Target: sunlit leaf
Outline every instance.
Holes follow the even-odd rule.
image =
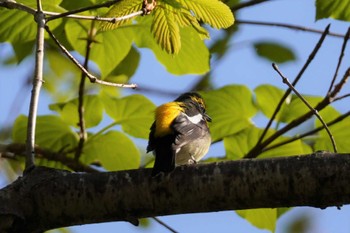
[[[348,117],[343,120],[333,125],[328,127],[335,140],[338,152],[341,153],[348,153],[350,150],[350,142],[349,144],[350,132],[350,118]],[[333,146],[330,137],[326,131],[327,130],[321,130],[317,135],[315,139],[315,143],[314,148],[315,151],[320,150],[333,151]],[[328,109],[324,112],[321,112],[323,119],[326,123],[331,121],[335,119],[341,115],[340,113],[333,109]],[[322,126],[321,122],[317,119],[315,119],[315,127]]]
[[[316,20],[318,20],[324,18],[332,18],[337,19],[339,20],[350,21],[350,11],[349,7],[350,3],[350,0],[316,0]]]
[[[120,17],[128,15],[132,13],[134,13],[141,10],[143,5],[143,1],[137,0],[122,0],[124,1],[119,1],[117,2],[113,5],[105,16],[106,17]],[[114,23],[108,22],[102,22],[101,25],[101,29],[104,30],[109,30],[117,28],[117,27],[130,22],[133,19],[128,19],[126,20],[118,21]]]
[[[243,157],[254,147],[263,131],[264,130],[254,127],[256,126],[251,126],[231,136],[224,138],[224,144],[227,158],[232,159],[239,159]],[[259,158],[266,157],[275,157],[295,155],[308,154],[312,152],[311,148],[300,140],[296,140],[296,141],[286,144],[280,146],[266,151],[259,155]],[[272,146],[284,141],[289,138],[284,136],[280,136],[271,144]],[[271,136],[275,131],[270,129],[265,137]]]
[[[258,209],[240,210],[236,211],[237,214],[248,221],[249,222],[254,226],[261,229],[265,229],[271,231],[269,232],[274,232],[276,227],[277,217],[277,209],[273,209],[261,208],[262,209]]]
[[[53,115],[48,115],[44,116],[37,116],[36,133],[36,145],[43,148],[48,148],[53,151],[59,151],[63,149],[71,149],[75,147],[77,143],[77,136],[70,128],[68,124],[67,124],[58,117]],[[27,116],[20,115],[16,120],[14,124],[12,136],[13,142],[25,143],[26,139],[27,125]]]
[[[160,46],[163,49],[169,53],[173,54],[177,54],[180,50],[181,46],[180,34],[179,27],[175,19],[174,13],[169,8],[166,4],[157,6],[153,12],[153,20],[151,30],[156,41]]]
[[[85,127],[88,128],[93,127],[99,124],[102,119],[103,111],[103,105],[101,101],[97,95],[85,95],[83,99],[84,115]],[[50,104],[50,109],[55,111],[60,114],[63,120],[72,126],[79,127],[78,122],[79,124],[78,103],[78,99],[73,99],[73,100],[63,103]]]
[[[266,117],[271,118],[279,102],[284,94],[285,91],[277,87],[270,85],[266,84],[258,86],[254,91],[256,96],[256,102],[258,107]],[[278,121],[280,120],[281,110],[277,115],[275,119]],[[286,98],[286,103],[290,103],[290,98]],[[284,105],[286,104],[282,105],[282,109],[287,105]]]
[[[194,13],[194,14],[199,20],[204,22],[215,28],[226,28],[230,26],[234,23],[234,17],[231,11],[227,5],[218,0],[179,0],[179,2],[185,6],[189,11]]]
[[[121,124],[123,131],[135,137],[144,138],[148,138],[150,126],[154,120],[154,114],[155,106],[150,100],[145,97],[141,95],[132,95],[119,99],[105,99],[104,102],[106,113],[114,120],[116,124]]]
[[[119,28],[118,30],[108,31],[101,33],[99,33],[93,36],[94,42],[91,47],[90,59],[95,62],[98,66],[101,73],[102,79],[108,75],[127,55],[131,48],[133,38],[129,28]],[[71,21],[67,21],[66,25],[65,25],[67,37],[70,43],[77,52],[84,56],[86,52],[86,39],[91,26],[89,22],[78,22],[73,20]],[[96,34],[96,29],[95,26],[93,30]]]
[[[116,131],[110,131],[105,134],[100,135],[89,138],[84,147],[83,154],[81,158],[85,163],[90,163],[96,160],[100,161],[104,168],[110,171],[124,170],[129,169],[135,169],[139,167],[140,163],[140,153],[134,143],[124,134],[120,132]]]
[[[235,85],[226,86],[217,90],[205,92],[202,93],[207,105],[207,113],[211,116],[212,120],[212,124],[210,126],[211,133],[213,141],[215,141],[236,133],[249,126],[252,124],[250,118],[256,113],[256,109],[253,103],[253,97],[251,91],[247,87],[243,86]]]
[[[296,57],[292,49],[289,48],[284,45],[278,43],[266,41],[267,42],[259,42],[254,44],[254,47],[258,55],[272,62],[281,63],[283,63],[296,60]]]
[[[159,45],[155,41],[150,32],[150,24],[149,19],[146,17],[141,19],[139,25],[135,27],[138,29],[134,31],[135,41],[138,47],[146,47],[151,49],[155,55],[159,62],[165,66],[168,72],[179,75],[192,73],[195,74],[203,74],[209,71],[209,52],[203,41],[199,37],[197,32],[193,29],[189,27],[183,28],[180,29],[181,41],[181,49],[176,56],[169,54],[161,49]]]

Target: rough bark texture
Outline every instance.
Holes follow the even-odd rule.
[[[253,159],[179,167],[169,175],[151,178],[151,169],[144,169],[94,174],[77,173],[41,167],[37,167],[25,176],[20,178],[0,191],[0,232],[40,232],[44,230],[71,225],[113,221],[126,221],[135,222],[137,218],[186,213],[192,213],[270,207],[312,206],[323,208],[330,206],[339,206],[350,203],[350,154],[317,153],[312,155],[275,158],[269,159]]]

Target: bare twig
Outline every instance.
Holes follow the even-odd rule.
[[[333,98],[333,102],[335,102],[341,100],[345,98],[350,97],[350,93],[348,94],[347,94],[337,97]]]
[[[323,125],[307,132],[294,137],[290,138],[286,140],[272,145],[262,150],[265,152],[267,151],[278,147],[295,141],[306,137],[316,133],[324,129],[324,127]],[[350,111],[347,112],[343,114],[331,121],[326,123],[326,125],[330,127],[331,126],[339,122],[340,122],[349,116],[350,116]]]
[[[336,96],[338,94],[345,84],[350,76],[350,67],[349,67],[344,74],[343,77],[339,83],[335,85],[332,92],[330,94],[329,92],[328,98],[330,102],[334,101],[334,99]]]
[[[332,80],[328,91],[327,94],[327,95],[331,95],[330,94],[332,90],[336,79],[338,74],[339,69],[343,59],[344,53],[347,43],[348,40],[350,35],[350,27],[349,27],[345,36],[344,39],[341,50],[338,60],[338,63]]]
[[[52,16],[47,18],[47,21],[51,21],[51,20],[60,18],[65,17],[66,17],[69,15],[75,14],[87,11],[96,9],[105,7],[109,7],[114,4],[120,1],[121,0],[113,0],[111,1],[107,1],[103,3],[99,4],[96,4],[91,6],[85,7],[78,9],[70,11],[55,15]]]
[[[79,160],[79,158],[83,150],[84,143],[87,139],[87,135],[85,127],[84,108],[84,93],[86,76],[84,72],[81,73],[81,78],[79,86],[78,97],[78,109],[79,123],[78,123],[80,131],[79,136],[79,141],[78,146],[76,150],[75,157],[76,160]],[[94,31],[93,29],[94,25],[94,21],[92,21],[87,37],[86,44],[85,58],[83,66],[87,71],[88,69],[88,65],[92,43],[93,43]]]
[[[321,34],[325,33],[324,32],[323,30],[319,30],[305,27],[297,25],[281,23],[269,22],[254,21],[246,20],[242,20],[236,19],[235,22],[237,24],[245,24],[263,26],[272,26],[279,27],[296,30],[314,33]],[[327,34],[334,37],[343,38],[346,36],[344,34],[330,32]]]
[[[333,147],[334,152],[337,153],[337,149],[335,141],[333,136],[330,131],[328,127],[325,123],[321,116],[319,115],[317,110],[312,107],[305,99],[294,87],[288,80],[288,78],[283,75],[276,64],[274,62],[272,65],[274,69],[280,76],[283,80],[283,84],[284,83],[300,98],[303,102],[313,113],[320,121],[324,127],[328,134],[331,140]]]
[[[57,39],[53,33],[51,31],[47,25],[45,28],[48,33],[64,54],[88,77],[91,83],[97,83],[108,86],[118,87],[129,88],[133,88],[131,89],[137,88],[137,85],[135,84],[123,84],[113,83],[101,80],[96,77],[88,72],[69,52]]]
[[[291,88],[288,88],[276,107],[276,108],[265,128],[257,143],[256,144],[249,152],[245,157],[248,158],[252,158],[257,156],[260,152],[258,152],[262,149],[261,145],[263,140],[271,126],[282,106],[287,98],[291,92]],[[313,59],[317,53],[327,35],[328,35],[329,31],[330,25],[328,25],[323,32],[323,33],[318,42],[313,50],[310,54],[307,60],[298,74],[292,84],[294,86],[296,85]]]
[[[231,7],[231,11],[235,12],[236,11],[241,9],[244,8],[259,4],[265,2],[270,1],[272,0],[253,0],[245,2],[244,2],[234,5],[236,6]]]
[[[176,230],[172,228],[168,225],[158,218],[156,217],[152,217],[152,219],[156,221],[158,223],[163,226],[168,230],[173,233],[177,233],[177,232]]]
[[[36,13],[36,9],[34,9],[32,8],[12,0],[0,0],[0,6],[10,9],[16,9],[21,10],[33,15]]]
[[[71,18],[85,20],[92,20],[101,21],[105,21],[113,23],[132,18],[138,16],[142,15],[145,12],[141,11],[138,11],[124,16],[118,17],[108,17],[92,16],[78,15],[72,14],[64,16],[66,18]],[[47,18],[51,20],[55,18],[51,18],[55,16],[61,15],[59,13],[46,11],[44,12],[46,15],[50,15],[53,16]]]
[[[35,165],[34,161],[35,151],[34,149],[35,145],[35,139],[36,121],[38,106],[40,90],[42,85],[43,79],[43,70],[44,48],[44,37],[45,17],[41,9],[41,1],[39,0],[37,2],[38,11],[35,15],[35,19],[37,24],[36,51],[35,62],[35,68],[34,73],[33,86],[30,103],[29,109],[27,131],[26,154],[25,171],[29,170]]]

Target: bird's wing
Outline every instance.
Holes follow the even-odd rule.
[[[175,119],[172,125],[172,127],[174,131],[176,136],[175,141],[173,146],[175,150],[180,148],[189,142],[195,139],[202,137],[203,131],[202,133],[201,125],[192,123],[189,119],[185,114],[186,113],[180,113]]]

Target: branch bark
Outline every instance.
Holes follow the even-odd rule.
[[[267,208],[301,206],[311,206],[321,208],[325,208],[329,206],[339,206],[350,203],[350,154],[337,154],[325,152],[320,152],[311,155],[275,158],[269,159],[252,159],[178,167],[175,171],[168,175],[151,178],[151,169],[143,169],[95,174],[75,173],[43,167],[37,167],[27,174],[0,191],[0,232],[37,232],[60,227],[81,224],[116,221],[133,221],[139,218],[164,215],[258,208]]]

